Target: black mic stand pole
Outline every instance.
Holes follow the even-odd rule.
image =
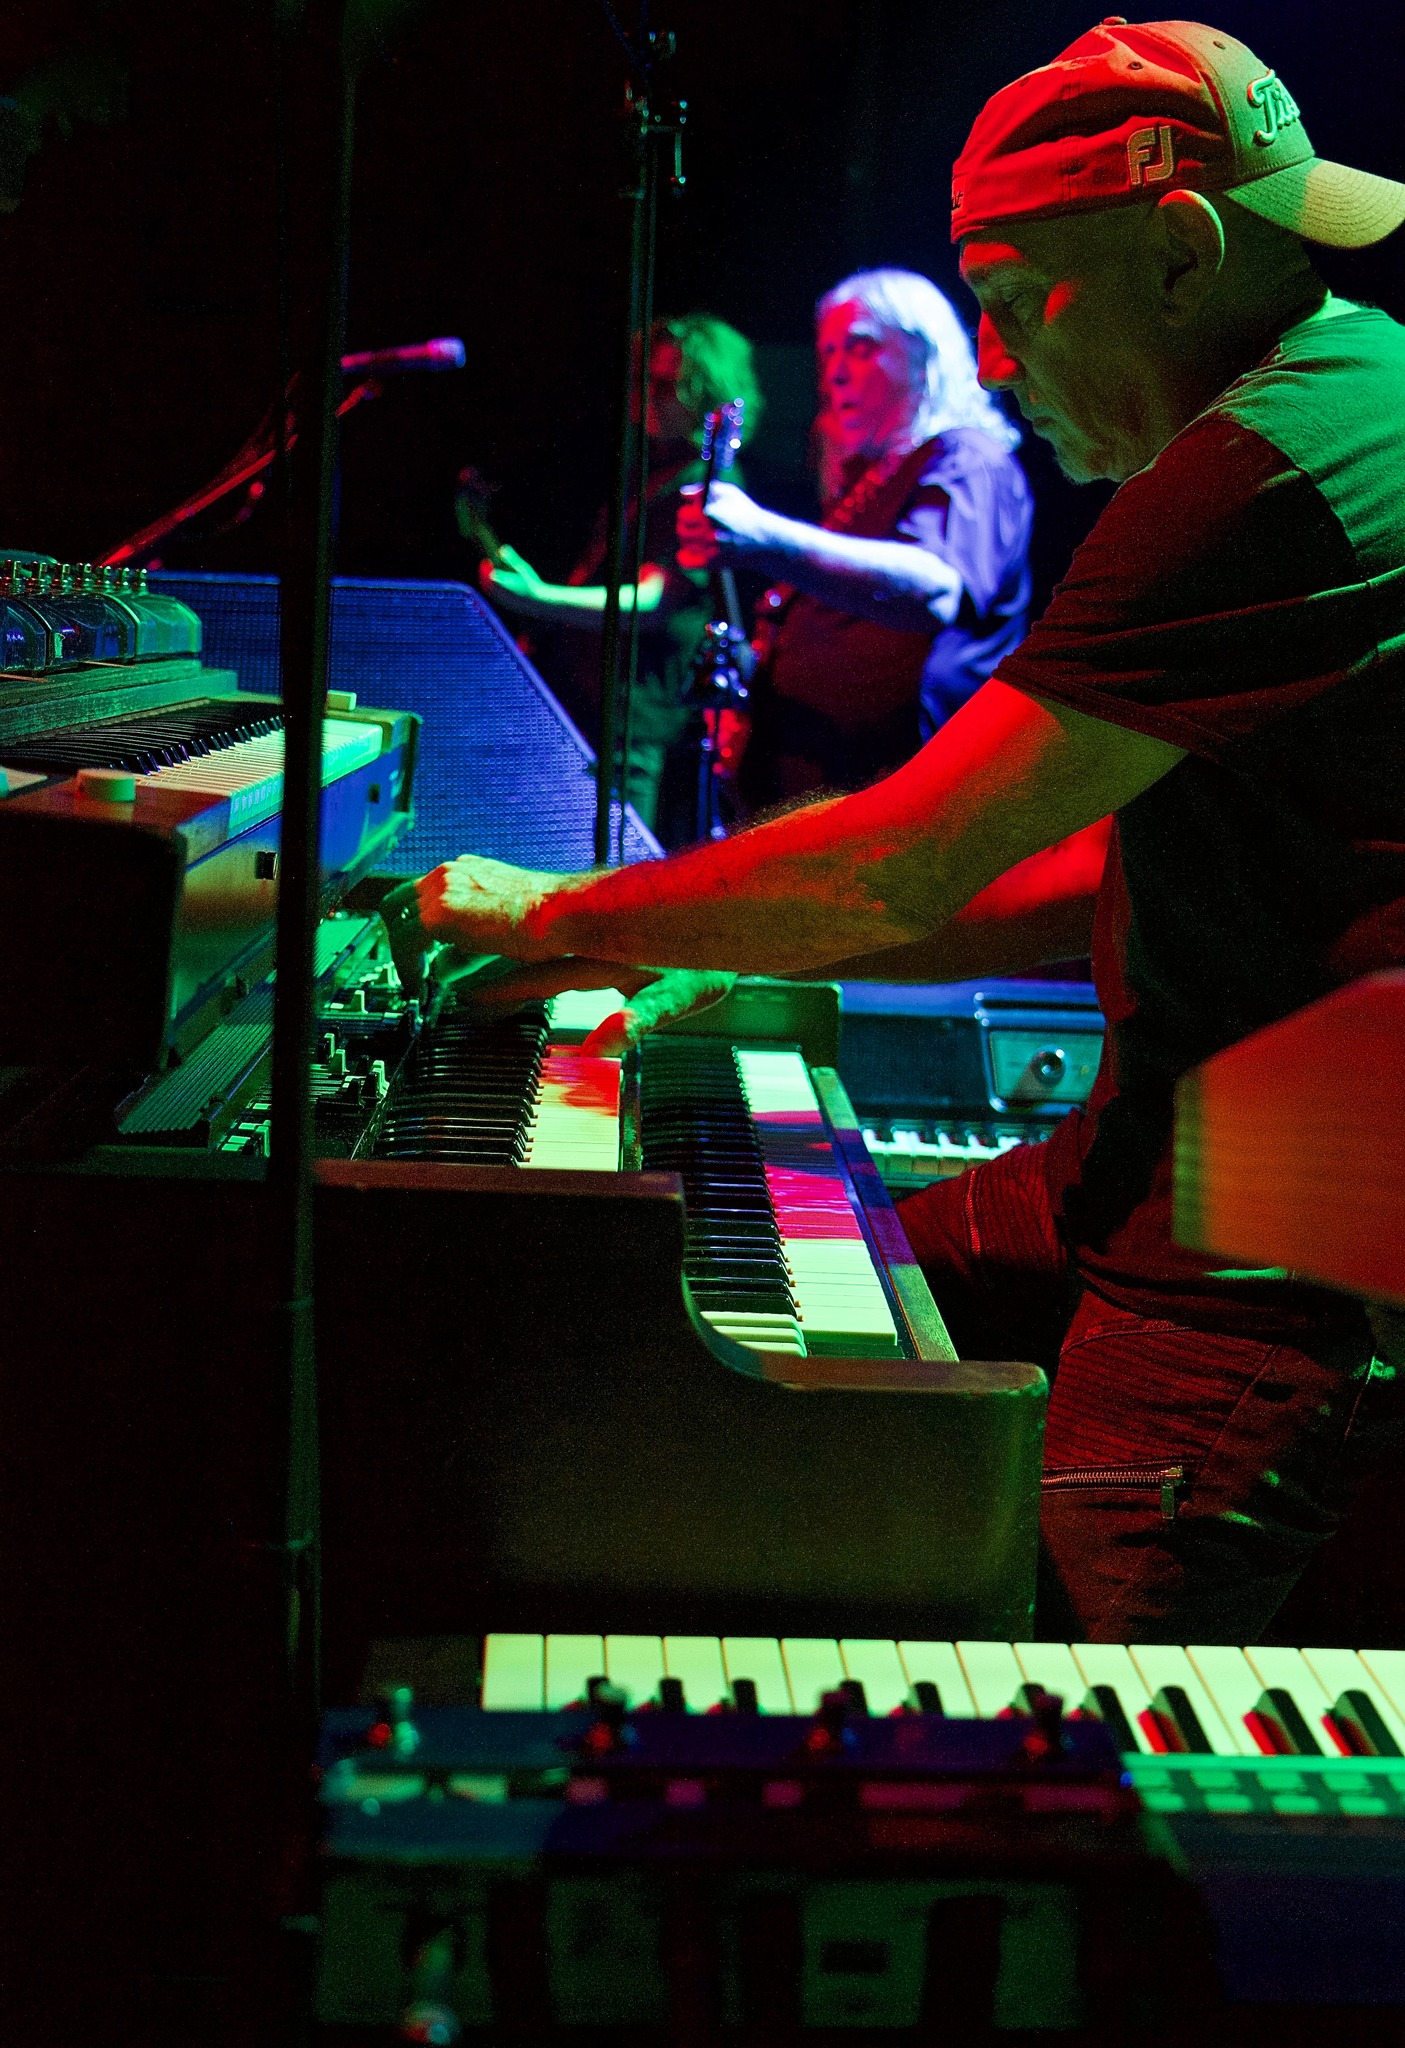
[[[344,332],[355,76],[346,46],[346,0],[335,0],[329,9],[312,8],[319,43],[308,95],[317,143],[327,151],[309,172],[305,155],[293,190],[322,213],[312,243],[320,271],[311,297],[315,322],[301,433],[292,457],[280,600],[280,656],[285,748],[273,1023],[271,1144],[267,1191],[271,1207],[278,1351],[285,1405],[286,1451],[282,1524],[273,1541],[281,1556],[286,1700],[292,1742],[305,1744],[320,1707],[320,1608],[318,1404],[313,1315],[313,1126],[310,1073],[315,1004],[315,944],[321,909],[320,829],[322,745],[336,520],[338,424]]]
[[[607,523],[605,611],[603,620],[594,858],[598,866],[615,860],[614,807],[619,800],[618,859],[623,860],[624,806],[627,798],[630,703],[638,663],[638,582],[645,541],[648,468],[647,410],[649,366],[649,330],[652,326],[658,193],[658,150],[666,137],[673,145],[672,188],[682,190],[681,132],[687,108],[681,102],[659,109],[654,102],[654,71],[674,53],[674,37],[648,29],[648,0],[641,0],[638,36],[632,55],[635,75],[626,85],[626,175],[621,195],[629,205],[629,246],[624,296],[625,314],[615,430],[615,456]],[[633,559],[635,601],[621,665],[621,594],[629,559]],[[631,550],[627,515],[631,467],[635,473],[635,520]]]

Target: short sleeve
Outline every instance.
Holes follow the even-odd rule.
[[[1018,575],[1028,549],[1033,507],[1024,474],[1014,456],[974,430],[956,430],[944,437],[897,529],[899,534],[929,547],[959,572],[975,620],[985,618],[1009,587],[1012,569]]]
[[[1226,416],[1209,414],[1182,432],[1152,464],[1122,485],[1077,553],[1044,614],[995,672],[1006,683],[1212,759],[1328,686],[1373,646],[1366,608],[1359,603],[1359,572],[1349,538],[1314,483],[1272,443]]]

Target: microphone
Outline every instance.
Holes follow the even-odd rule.
[[[466,358],[464,342],[456,337],[443,337],[418,344],[347,354],[340,359],[343,373],[378,378],[410,372],[432,372],[463,369]]]

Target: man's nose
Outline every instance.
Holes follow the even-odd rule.
[[[979,381],[984,388],[995,390],[1011,387],[1021,375],[1021,367],[1001,338],[989,315],[983,313],[978,324],[977,339],[977,364]]]

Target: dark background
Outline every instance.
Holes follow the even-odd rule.
[[[392,31],[364,74],[359,106],[349,342],[370,347],[459,333],[469,349],[464,374],[403,380],[346,424],[341,565],[348,572],[468,576],[472,565],[451,520],[452,478],[471,459],[498,483],[498,526],[549,574],[566,569],[606,488],[616,274],[621,238],[616,149],[625,64],[599,0],[512,0],[509,6],[426,0]],[[10,10],[0,85],[79,46],[118,80],[95,118],[49,119],[17,211],[1,220],[0,541],[79,559],[100,553],[189,493],[222,465],[268,406],[277,384],[269,0],[219,5],[51,0]],[[659,308],[715,310],[758,342],[771,413],[747,465],[757,495],[806,510],[803,436],[812,403],[809,324],[815,295],[853,267],[892,262],[928,271],[968,315],[945,232],[949,166],[983,97],[1018,72],[1048,58],[1096,19],[1091,6],[1011,0],[674,0],[654,10],[679,36],[669,85],[689,101],[686,195],[663,206]],[[1223,0],[1215,19],[1279,69],[1300,102],[1317,151],[1405,178],[1400,7]],[[1038,443],[1025,450],[1039,501],[1036,579],[1045,592],[1102,500],[1061,482]],[[1405,315],[1405,247],[1325,259],[1333,284]],[[180,566],[271,567],[268,523],[259,521],[167,552]]]

